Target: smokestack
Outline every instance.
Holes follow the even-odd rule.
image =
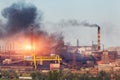
[[[100,27],[98,25],[98,50],[99,52],[101,48],[100,45]]]
[[[75,70],[76,68],[76,53],[78,53],[79,41],[79,39],[77,39],[77,46],[76,50],[73,54],[73,58],[72,69]]]
[[[79,39],[77,39],[77,49],[79,46]]]

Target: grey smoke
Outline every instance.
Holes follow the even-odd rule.
[[[37,45],[36,51],[38,50],[39,52],[39,46],[41,46],[41,43],[45,45],[43,46],[42,47],[46,50],[42,50],[44,51],[40,53],[45,53],[49,54],[52,48],[53,50],[53,48],[58,49],[55,51],[59,51],[62,47],[60,46],[64,46],[64,40],[63,42],[64,37],[60,34],[61,35],[57,34],[48,34],[48,32],[42,29],[41,26],[41,22],[42,12],[39,10],[37,10],[36,6],[32,5],[33,4],[28,4],[24,2],[19,2],[21,3],[17,2],[19,3],[15,3],[8,7],[4,9],[3,8],[2,14],[5,19],[6,17],[6,21],[7,21],[4,25],[2,21],[0,21],[0,37],[1,39],[5,38],[5,41],[8,40],[12,42],[14,41],[19,44],[20,43],[21,45],[21,40],[27,39],[31,39],[31,31],[32,29],[30,28],[33,28],[33,37],[35,41],[34,42],[36,43],[36,47]]]
[[[29,27],[30,23],[31,24],[37,25],[35,21],[37,19],[37,15],[38,15],[37,9],[34,5],[21,2],[22,3],[15,3],[13,4],[9,7],[5,8],[2,12],[3,17],[7,19],[7,22],[6,27],[4,27],[6,31],[6,35],[12,35],[22,31],[27,31]],[[2,30],[4,30],[3,27]],[[41,11],[40,14],[41,16]]]
[[[58,25],[64,27],[71,26],[75,27],[73,26],[80,26],[93,27],[98,27],[100,26],[96,24],[92,24],[86,21],[73,20],[63,20],[59,22]]]
[[[83,22],[80,24],[84,26],[95,27],[99,27],[99,25],[95,24],[91,24],[87,22]]]

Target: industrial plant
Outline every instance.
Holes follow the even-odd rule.
[[[42,30],[41,23],[42,25],[41,17],[42,13],[37,11],[37,9],[34,5],[18,4],[14,4],[2,10],[2,16],[7,20],[4,24],[1,20],[0,23],[0,69],[3,70],[12,70],[20,72],[38,71],[42,71],[63,70],[70,70],[76,72],[80,69],[82,74],[82,70],[84,70],[92,72],[96,74],[100,71],[105,71],[107,72],[120,70],[120,47],[114,47],[104,48],[104,46],[101,41],[102,36],[101,33],[102,26],[101,26],[97,24],[93,24],[85,22],[71,21],[68,23],[65,22],[60,24],[58,23],[60,27],[73,26],[84,26],[92,28],[95,28],[97,31],[97,43],[93,43],[90,45],[80,45],[79,43],[79,39],[76,39],[76,44],[75,46],[71,45],[67,45],[64,40],[64,36],[60,34],[54,33],[52,34],[43,29]]]
[[[120,69],[119,66],[119,62],[118,51],[114,50],[105,49],[101,49],[100,34],[100,29],[101,27],[96,24],[85,24],[83,25],[97,28],[97,36],[98,40],[97,44],[93,44],[88,46],[81,46],[79,45],[79,41],[77,38],[76,45],[77,46],[73,46],[65,45],[63,40],[62,36],[56,35],[49,35],[45,33],[47,32],[42,31],[38,31],[35,29],[35,25],[29,25],[27,35],[25,35],[24,37],[24,33],[18,34],[16,35],[20,37],[20,41],[18,38],[13,37],[12,39],[8,37],[8,41],[1,40],[0,51],[0,68],[3,69],[21,70],[25,71],[34,70],[54,70],[67,69],[76,70],[79,68],[95,68],[100,71],[101,70],[103,70],[108,71],[113,69],[115,70]],[[107,69],[104,67],[108,66]],[[97,69],[96,67],[97,65]],[[27,36],[27,39],[26,37]],[[17,40],[19,41],[16,41]]]

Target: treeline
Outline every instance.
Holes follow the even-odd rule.
[[[32,80],[120,80],[120,74],[114,72],[112,73],[108,73],[104,71],[101,71],[99,72],[95,75],[91,74],[89,71],[82,74],[78,73],[74,73],[70,71],[65,71],[59,70],[61,71],[54,70],[52,71],[47,72],[49,73],[44,73],[40,71],[28,72],[26,73],[29,74],[29,77],[32,77]],[[25,76],[24,73],[22,73],[16,72],[12,70],[6,71],[8,70],[0,70],[0,80],[19,80],[19,76]]]
[[[53,71],[48,72],[50,73],[44,74],[39,72],[35,72],[31,74],[33,80],[120,80],[120,75],[118,74],[106,73],[108,72],[102,71],[98,72],[98,74],[97,75],[93,75],[88,72],[87,72],[83,74],[76,73],[72,73],[71,71],[66,72],[53,70]]]

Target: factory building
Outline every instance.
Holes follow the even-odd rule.
[[[110,63],[108,53],[108,51],[104,51],[102,55],[102,62],[103,64],[107,64]]]
[[[75,46],[69,46],[67,50],[69,52],[74,53],[76,50],[77,49],[79,54],[84,55],[88,56],[86,55],[92,55],[92,54],[95,50],[96,52],[97,46],[77,46],[79,47]]]

